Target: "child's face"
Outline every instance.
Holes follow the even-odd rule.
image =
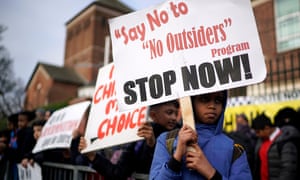
[[[25,115],[20,114],[18,117],[18,128],[21,129],[27,127],[28,121],[28,117]]]
[[[172,104],[164,104],[149,113],[154,122],[158,123],[159,124],[169,130],[171,130],[175,128],[178,122],[177,123],[178,112],[178,108],[177,108]]]
[[[194,105],[194,109],[196,117],[195,118],[198,122],[206,124],[216,124],[222,112],[223,108],[223,103],[225,99],[224,93],[222,92],[216,92],[214,93],[206,94],[195,96],[193,101]]]
[[[272,133],[272,131],[270,127],[269,126],[265,126],[267,127],[264,127],[264,129],[259,129],[255,130],[256,136],[262,139],[268,139],[269,137]]]
[[[34,137],[36,140],[40,137],[42,130],[43,127],[38,125],[37,126],[33,126],[34,136]]]

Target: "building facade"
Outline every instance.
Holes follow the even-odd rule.
[[[252,0],[252,6],[263,51],[267,72],[267,77],[263,82],[246,87],[234,89],[230,91],[229,108],[226,113],[225,124],[225,130],[230,131],[234,129],[235,119],[235,115],[241,113],[245,113],[251,121],[257,114],[265,113],[273,119],[277,112],[284,107],[290,107],[300,112],[300,0]]]
[[[33,110],[39,107],[43,107],[55,103],[68,102],[80,95],[89,96],[92,94],[84,91],[92,92],[95,84],[99,68],[103,66],[104,62],[105,46],[108,40],[109,30],[108,19],[114,17],[130,12],[133,10],[117,0],[99,0],[93,2],[77,14],[66,23],[66,31],[65,54],[63,67],[56,66],[43,63],[38,63],[26,87],[26,95],[24,105],[24,109]],[[107,62],[111,61],[111,55],[107,54]]]

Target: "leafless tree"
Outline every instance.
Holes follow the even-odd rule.
[[[21,110],[24,96],[24,88],[21,79],[16,79],[14,75],[13,68],[13,61],[10,57],[8,52],[4,46],[0,44],[0,99],[0,119]],[[0,25],[0,40],[2,39],[1,34],[7,29],[2,25]]]

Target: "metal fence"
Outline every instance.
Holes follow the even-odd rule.
[[[267,75],[266,79],[261,83],[252,85],[245,87],[237,88],[230,91],[230,96],[264,96],[272,94],[283,93],[289,91],[289,92],[296,91],[300,89],[300,49],[291,52],[278,55],[276,58],[270,59],[266,59],[266,63]]]
[[[44,162],[42,168],[42,174],[43,180],[103,180],[104,178],[91,168],[87,166],[82,166],[65,164],[57,163]]]
[[[264,95],[271,94],[280,93],[288,91],[293,91],[299,89],[300,89],[300,51],[298,50],[299,51],[290,52],[290,53],[277,56],[277,58],[268,60],[266,62],[267,72],[267,76],[266,80],[262,83],[257,85],[251,86],[251,87],[247,93],[249,96],[252,93],[263,96]]]

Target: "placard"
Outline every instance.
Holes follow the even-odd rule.
[[[41,135],[38,140],[32,152],[35,153],[48,149],[63,148],[70,148],[71,143],[72,139],[72,134],[75,129],[78,128],[79,124],[83,117],[88,107],[92,103],[89,101],[85,101],[79,103],[68,106],[59,110],[55,111],[47,121],[42,130]]]
[[[120,112],[118,106],[116,97],[115,76],[115,67],[113,63],[111,63],[99,69],[96,86],[94,94],[90,112],[86,129],[85,137],[88,142],[88,147],[82,151],[83,153],[97,150],[109,147],[131,142],[139,140],[144,138],[137,136],[137,132],[138,128],[142,123],[146,121],[147,117],[147,107],[144,106],[138,107],[132,110]]]
[[[109,20],[113,51],[113,58],[115,66],[116,86],[116,93],[120,111],[127,110],[193,95],[206,93],[255,84],[264,80],[266,76],[266,70],[264,58],[250,0],[168,0],[160,5],[113,18]]]

